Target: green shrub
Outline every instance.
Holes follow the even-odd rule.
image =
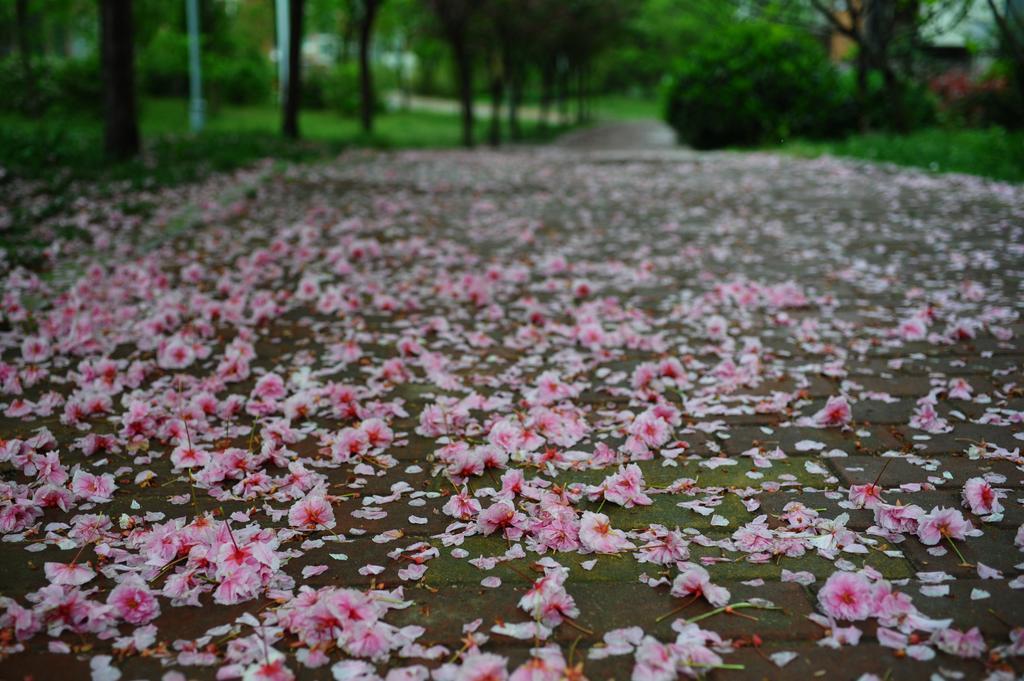
[[[203,62],[205,95],[214,107],[221,104],[232,104],[243,105],[263,103],[269,99],[272,91],[272,72],[269,63],[257,56],[233,57],[211,54],[206,57]]]
[[[204,39],[201,51],[202,76],[204,97],[212,108],[227,104],[257,104],[268,100],[272,90],[272,72],[269,62],[256,50],[247,50],[231,42],[215,45],[209,39]],[[183,97],[189,94],[189,79],[188,37],[185,33],[163,26],[140,52],[138,59],[139,80],[144,94],[159,97]]]
[[[19,58],[0,59],[0,90],[6,94],[0,101],[0,110],[36,116],[49,113],[96,114],[102,110],[102,84],[98,60],[94,58],[86,59],[58,59],[34,60],[27,75]]]
[[[995,125],[1009,129],[1021,129],[1024,125],[1024,98],[1020,84],[1020,79],[1024,78],[1024,71],[1018,72],[1011,61],[1004,59],[997,59],[980,79],[958,83],[957,96],[950,97],[948,93],[943,93],[944,113],[950,114],[955,121],[982,127]],[[940,89],[934,87],[937,83],[933,80],[933,89]]]
[[[841,135],[853,126],[855,111],[841,89],[838,74],[822,48],[805,34],[778,26],[756,23],[741,23],[716,33],[692,48],[677,69],[667,93],[667,120],[676,130],[681,140],[696,148],[711,148],[775,143],[793,136],[818,138]]]
[[[871,130],[905,132],[920,129],[935,124],[937,120],[938,98],[925,84],[902,80],[887,88],[881,73],[873,71],[868,75],[866,92],[862,103],[856,85],[856,74],[852,70],[845,73],[842,78],[843,94],[852,110],[858,117],[862,116],[865,127]]]
[[[325,93],[332,69],[311,66],[303,69],[302,74],[302,99],[301,103],[303,108],[319,110],[326,108]]]
[[[354,116],[359,114],[361,103],[361,95],[358,64],[354,63],[339,64],[331,71],[331,75],[325,83],[324,95],[326,108],[347,116]],[[375,110],[381,109],[379,101],[375,103]],[[381,87],[377,87],[375,94],[379,95]],[[374,82],[379,86],[379,81]]]
[[[52,77],[57,95],[51,106],[59,113],[66,114],[87,114],[97,116],[103,111],[103,81],[98,57],[85,59],[68,59],[54,62],[51,68]]]
[[[35,115],[43,112],[50,104],[55,94],[52,81],[42,72],[38,64],[33,65],[32,73],[26,74],[21,60],[15,56],[0,60],[0,88],[6,94],[0,101],[0,109],[8,112]]]
[[[334,111],[344,116],[356,116],[360,110],[360,88],[358,64],[348,61],[329,68],[309,68],[304,72],[302,97],[304,106],[313,109],[324,109]],[[383,105],[379,96],[382,88],[376,87],[375,110],[383,110]]]
[[[138,78],[142,91],[149,95],[163,97],[180,97],[188,94],[188,37],[182,32],[165,26],[160,28],[149,42],[139,52],[137,59]]]

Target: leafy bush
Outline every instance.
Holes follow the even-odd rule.
[[[938,96],[945,121],[951,124],[983,127],[993,125],[1019,129],[1024,123],[1024,102],[1021,98],[1019,89],[1015,87],[1014,74],[1007,64],[998,61],[982,78],[975,78],[961,70],[953,70],[934,77],[929,83],[930,90]]]
[[[361,104],[361,95],[358,64],[353,63],[339,64],[328,72],[328,76],[324,84],[324,107],[346,116],[354,116],[359,113]]]
[[[325,93],[333,69],[311,66],[302,70],[302,100],[301,104],[303,108],[320,110],[326,108]]]
[[[222,103],[237,104],[241,105],[262,103],[268,100],[272,91],[272,72],[269,63],[257,56],[251,56],[247,58],[237,57],[229,57],[213,54],[204,59],[204,85],[207,99],[215,106]]]
[[[784,27],[754,23],[741,23],[715,34],[694,47],[677,69],[667,95],[667,119],[682,140],[696,148],[708,148],[776,142],[795,136],[818,138],[840,135],[851,128],[856,119],[856,111],[841,87],[838,74],[821,47],[806,35]]]
[[[137,60],[138,78],[142,91],[149,95],[162,97],[171,96],[180,97],[188,94],[188,39],[185,33],[162,26],[139,52]]]
[[[354,116],[359,114],[361,103],[361,94],[358,65],[354,63],[338,65],[334,70],[334,77],[329,80],[325,92],[325,102],[328,108],[347,116]],[[384,110],[384,104],[380,94],[385,88],[381,78],[375,72],[374,85],[375,83],[373,108],[376,113]]]
[[[873,71],[869,74],[864,102],[860,103],[860,95],[857,90],[855,73],[851,71],[846,73],[843,79],[844,87],[844,95],[852,108],[862,116],[865,127],[872,130],[906,132],[923,128],[933,124],[937,121],[938,99],[925,85],[911,81],[899,81],[887,88],[881,73]]]
[[[266,101],[272,90],[272,72],[268,61],[255,50],[247,50],[229,41],[215,46],[205,39],[201,53],[204,97],[213,108],[226,104],[254,104]],[[185,97],[189,91],[188,36],[180,31],[163,26],[140,52],[138,60],[139,79],[143,93],[159,97]]]
[[[11,57],[0,61],[0,88],[5,94],[0,101],[0,110],[37,116],[49,113],[69,112],[74,113],[98,113],[102,107],[102,83],[98,61],[94,59],[64,59],[34,60],[27,75],[19,58]]]
[[[330,68],[309,68],[303,74],[303,86],[302,97],[304,106],[313,109],[328,109],[339,113],[344,116],[356,116],[360,109],[360,89],[358,65],[353,62],[339,64]],[[378,99],[375,103],[375,110],[381,110],[383,106],[379,98],[380,89],[378,86],[375,93]]]
[[[27,76],[20,60],[14,56],[0,60],[0,88],[6,94],[0,101],[0,107],[3,111],[31,114],[36,114],[46,107],[52,95],[50,84],[45,78],[37,77],[37,72]]]
[[[99,116],[103,107],[103,84],[98,57],[86,59],[71,59],[61,60],[53,63],[50,71],[57,94],[51,106],[60,113],[77,114],[86,113]]]

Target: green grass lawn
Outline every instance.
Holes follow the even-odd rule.
[[[650,119],[662,119],[664,106],[659,98],[655,96],[645,98],[629,96],[611,95],[603,95],[593,98],[592,107],[595,119],[612,121],[625,120]]]
[[[325,157],[351,147],[387,149],[410,148],[449,148],[461,145],[460,119],[455,114],[400,110],[377,115],[373,134],[363,134],[356,119],[328,111],[302,111],[300,118],[301,142],[286,141],[280,137],[280,110],[273,104],[250,106],[226,106],[210,111],[204,131],[197,136],[189,132],[186,99],[144,99],[140,104],[140,125],[145,147],[144,158],[112,165],[103,156],[101,122],[96,115],[47,115],[35,119],[13,114],[0,114],[0,165],[12,176],[42,179],[61,184],[71,180],[126,180],[138,185],[157,186],[192,181],[212,171],[227,171],[267,157],[291,161]],[[593,112],[597,120],[620,120],[659,117],[658,101],[619,96],[600,96],[593,100]],[[522,125],[528,142],[545,141],[566,130],[567,126],[542,126],[525,120]],[[478,110],[475,136],[478,143],[485,143],[489,124],[486,107]]]
[[[382,113],[375,117],[375,130],[370,136],[363,134],[357,119],[343,117],[333,111],[301,111],[300,118],[300,132],[305,139],[351,146],[365,146],[379,148],[438,148],[458,146],[461,142],[461,129],[458,117],[447,114],[405,111]],[[276,106],[263,105],[259,106],[232,106],[210,113],[205,132],[209,134],[278,134],[281,123],[280,111]],[[152,99],[144,102],[141,114],[141,125],[144,136],[188,133],[187,101],[172,99]],[[487,127],[486,117],[478,114],[475,132],[478,143],[484,141]]]
[[[347,148],[453,148],[461,145],[461,124],[457,115],[421,112],[391,112],[378,115],[373,135],[364,134],[356,120],[325,111],[304,111],[300,118],[301,141],[285,140],[280,134],[280,113],[277,106],[227,107],[210,113],[205,131],[197,135],[188,132],[187,101],[167,99],[147,99],[141,102],[140,121],[144,149],[140,158],[113,164],[104,157],[101,122],[96,115],[49,115],[36,118],[0,113],[0,185],[18,177],[40,181],[30,197],[21,195],[9,205],[10,225],[0,233],[0,260],[35,267],[42,262],[39,255],[47,242],[34,233],[33,226],[46,218],[64,214],[83,188],[74,182],[87,182],[90,191],[102,194],[127,187],[152,188],[177,185],[201,179],[212,172],[230,171],[268,157],[289,162],[328,158]],[[528,141],[543,141],[565,130],[564,126],[541,128],[533,124],[523,124]],[[475,132],[478,143],[485,143],[488,120],[479,115]],[[73,231],[58,238],[79,238]],[[0,186],[0,201],[6,196]]]
[[[136,184],[163,185],[191,181],[211,171],[228,171],[267,156],[288,161],[325,157],[350,147],[391,148],[447,148],[461,145],[461,124],[457,115],[423,112],[390,112],[377,115],[373,134],[362,133],[357,120],[326,111],[304,111],[300,117],[301,141],[288,141],[280,137],[280,111],[275,105],[224,107],[209,114],[205,130],[197,136],[188,131],[187,101],[179,99],[147,99],[141,102],[140,125],[146,149],[142,159],[118,164],[107,163],[103,157],[101,121],[91,116],[47,116],[37,119],[8,114],[0,115],[0,165],[13,175],[62,182],[73,179],[102,180],[128,180]],[[543,141],[565,129],[552,126],[544,128],[531,124],[523,124],[528,141]],[[478,116],[475,134],[478,143],[486,142],[487,117]]]
[[[1011,132],[999,128],[958,130],[931,128],[904,135],[874,133],[852,136],[844,140],[831,142],[817,142],[795,141],[778,148],[781,152],[808,157],[815,157],[825,154],[924,168],[938,173],[955,172],[972,174],[1012,182],[1024,182],[1024,131]]]

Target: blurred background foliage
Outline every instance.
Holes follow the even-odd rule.
[[[470,122],[477,139],[536,141],[568,127],[601,118],[664,117],[676,130],[682,142],[701,149],[800,144],[804,151],[867,134],[908,136],[920,131],[943,131],[952,142],[960,132],[992,131],[992,143],[1012,143],[1024,121],[1024,1],[997,0],[379,0],[370,52],[373,86],[368,105],[380,123],[372,133],[353,124],[363,105],[358,58],[360,28],[369,0],[305,0],[301,110],[306,137],[344,144],[440,146],[459,144],[457,98],[461,96],[450,22],[460,20],[471,61],[470,97],[484,117]],[[100,134],[103,78],[98,58],[97,0],[9,0],[0,4],[0,162],[17,170],[88,157],[89,138]],[[200,0],[201,60],[209,123],[205,134],[275,134],[279,107],[274,5],[270,0]],[[188,58],[184,0],[135,0],[133,42],[142,131],[150,153],[169,135],[187,136]],[[239,164],[258,151],[239,152]]]

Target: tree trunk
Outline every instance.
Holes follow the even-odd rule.
[[[452,35],[450,39],[455,65],[461,108],[462,130],[462,141],[464,146],[468,148],[474,146],[474,124],[472,78],[472,67],[466,37],[463,31]]]
[[[908,132],[909,126],[908,116],[904,106],[905,102],[903,95],[902,86],[894,70],[887,63],[882,70],[886,95],[889,105],[892,126],[899,132]]]
[[[570,76],[567,69],[563,69],[557,76],[558,80],[556,96],[557,100],[558,123],[562,124],[568,121],[569,117],[569,102]]]
[[[859,48],[857,55],[857,73],[858,123],[861,132],[866,132],[868,128],[868,89],[869,69],[866,55],[863,48]]]
[[[509,81],[509,106],[508,117],[509,135],[510,139],[517,141],[522,140],[522,131],[519,118],[519,108],[522,102],[523,90],[523,79],[520,71],[515,69]]]
[[[15,9],[17,33],[17,46],[22,68],[26,77],[26,82],[28,82],[31,71],[30,38],[30,32],[28,10],[28,0],[16,0]]]
[[[132,13],[132,0],[100,0],[100,32],[103,78],[105,121],[105,150],[108,156],[115,159],[124,159],[139,153],[140,141],[138,128],[134,72],[134,61]]]
[[[862,32],[864,39],[863,47],[872,58],[872,67],[878,68],[877,56],[881,55],[892,31],[893,9],[891,0],[863,0],[863,23]]]
[[[21,74],[21,82],[20,87],[23,91],[21,95],[26,106],[26,112],[36,114],[39,103],[37,99],[37,89],[35,85],[35,80],[32,76],[30,29],[29,21],[28,0],[16,0],[15,11],[15,18],[18,58],[20,62]]]
[[[581,124],[585,121],[584,102],[585,98],[584,77],[584,69],[581,63],[576,70],[576,123]]]
[[[301,55],[303,28],[304,0],[289,0],[289,25],[288,80],[283,105],[282,133],[285,137],[296,140],[299,136],[299,123],[298,119],[301,96]]]
[[[996,23],[1002,40],[1004,50],[1009,53],[1012,64],[1011,74],[1014,76],[1020,96],[1024,99],[1024,45],[1018,41],[1017,36],[1024,33],[1024,18],[1013,9],[1008,3],[1005,7],[1005,13],[1001,13],[994,0],[987,0],[987,4]]]
[[[366,0],[363,15],[360,24],[359,48],[360,90],[360,115],[363,132],[371,133],[373,128],[374,102],[373,76],[370,61],[373,25],[376,17],[378,6],[377,0]]]
[[[540,124],[542,128],[547,128],[549,115],[552,103],[554,84],[554,74],[553,69],[550,65],[546,65],[542,68],[541,77],[540,106]]]
[[[504,80],[500,71],[493,74],[491,80],[491,112],[489,134],[489,142],[491,146],[498,147],[501,143],[501,108],[505,87]]]
[[[899,17],[897,3],[892,0],[865,0],[863,39],[860,47],[867,69],[876,70],[882,74],[884,81],[884,90],[888,106],[888,124],[901,132],[907,128],[907,116],[903,106],[902,87],[897,73],[893,66],[890,50]],[[904,9],[911,9],[911,16],[915,16],[912,3],[904,3]]]

